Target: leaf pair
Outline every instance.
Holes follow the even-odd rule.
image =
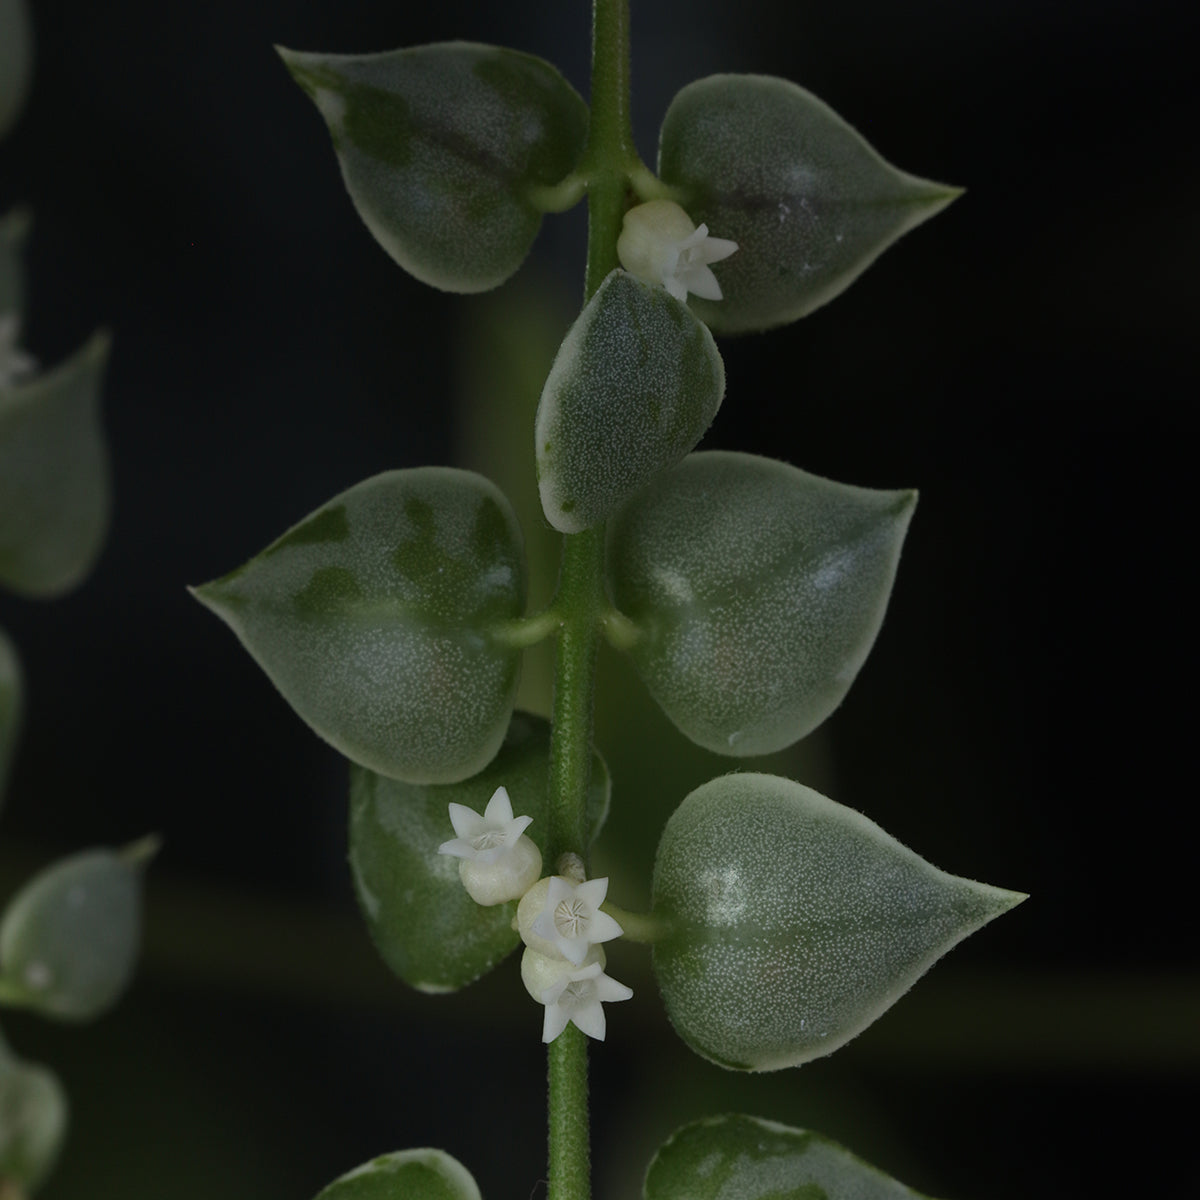
[[[819,1134],[743,1115],[727,1115],[694,1122],[677,1130],[657,1152],[647,1172],[643,1192],[644,1200],[817,1200],[920,1200],[919,1195]],[[441,1150],[419,1149],[384,1155],[344,1175],[319,1193],[315,1200],[391,1200],[402,1195],[406,1200],[480,1200],[480,1191],[471,1174],[455,1159]]]
[[[363,56],[309,54],[280,49],[285,64],[325,118],[352,202],[370,230],[393,258],[418,279],[444,290],[473,293],[497,286],[517,270],[535,238],[543,208],[579,198],[585,178],[562,199],[548,197],[579,165],[588,135],[588,108],[555,67],[537,57],[498,47],[453,41]],[[696,302],[696,312],[719,333],[768,328],[801,317],[842,290],[899,236],[943,208],[959,192],[898,171],[883,160],[858,133],[814,96],[788,81],[764,76],[715,75],[686,86],[672,101],[662,125],[659,174],[696,223],[706,222],[712,234],[739,242],[739,252],[718,269],[724,300]]]

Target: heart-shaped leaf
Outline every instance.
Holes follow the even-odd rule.
[[[351,200],[373,235],[399,264],[418,279],[442,290],[470,293],[495,288],[515,272],[528,253],[540,225],[539,190],[560,183],[576,165],[586,141],[588,114],[584,102],[552,65],[534,56],[493,46],[453,42],[360,56],[311,54],[279,50],[290,72],[318,107],[328,126]]]
[[[728,1068],[759,1071],[792,1066],[831,1053],[875,1020],[954,944],[1024,899],[1022,895],[946,874],[907,849],[868,819],[791,780],[747,772],[716,778],[692,792],[669,819],[659,844],[654,871],[653,908],[670,930],[653,948],[653,966],[676,1032],[700,1055]]]
[[[67,858],[36,875],[12,899],[0,923],[0,999],[66,1020],[89,1020],[102,1014],[116,1002],[131,980],[141,938],[141,880],[143,867],[158,845],[152,838],[121,850],[95,849]]]
[[[46,1067],[17,1059],[0,1039],[0,1185],[7,1183],[23,1190],[16,1195],[31,1194],[41,1183],[53,1167],[65,1135],[68,1118],[68,1107],[66,1095],[56,1075]]]
[[[544,854],[548,820],[549,722],[532,714],[515,713],[499,753],[481,774],[452,785],[420,785],[393,781],[358,766],[351,767],[349,856],[357,897],[371,936],[387,964],[402,980],[427,993],[460,989],[495,966],[521,943],[512,925],[518,902],[482,906],[472,901],[459,878],[458,859],[438,853],[438,847],[453,837],[447,806],[452,802],[483,812],[494,791],[503,785],[509,793],[515,814],[534,817],[526,833]],[[604,760],[594,751],[588,799],[588,827],[592,841],[598,834],[608,811],[610,780]]]
[[[14,646],[4,631],[0,628],[0,802],[3,798],[5,786],[14,755],[22,718],[23,700],[22,676],[19,659]]]
[[[28,381],[0,391],[0,583],[28,597],[56,596],[79,584],[91,569],[102,547],[111,505],[108,457],[100,426],[100,384],[109,349],[109,337],[98,333],[69,361]]]
[[[671,102],[660,133],[659,172],[695,223],[706,223],[712,235],[738,242],[738,252],[714,268],[724,296],[721,301],[694,300],[696,313],[720,334],[766,329],[800,318],[841,292],[895,240],[948,205],[961,191],[904,173],[889,165],[855,130],[815,96],[787,80],[764,76],[723,74],[699,80],[683,88]]]
[[[738,756],[769,753],[787,746],[819,725],[842,701],[869,652],[882,623],[903,539],[917,498],[912,491],[875,491],[828,481],[777,461],[739,453],[708,452],[693,454],[630,501],[610,523],[608,562],[610,588],[616,607],[632,621],[638,634],[630,653],[649,689],[674,723],[692,740],[714,752]]]
[[[442,1200],[481,1200],[479,1189],[472,1175],[453,1157],[441,1150],[424,1148],[396,1152],[378,1157],[344,1175],[323,1189],[314,1200]]]
[[[195,590],[195,596],[225,620],[297,713],[317,732],[351,760],[387,776],[417,782],[452,782],[475,775],[491,760],[504,738],[518,685],[519,653],[499,635],[506,623],[522,614],[525,596],[525,575],[520,532],[507,499],[483,476],[448,468],[432,467],[386,472],[356,485],[319,508],[241,568]]]
[[[818,1134],[739,1113],[699,1120],[678,1129],[659,1150],[648,1169],[644,1190],[645,1200],[921,1200],[920,1195]]]
[[[683,303],[661,288],[617,269],[606,278],[567,334],[544,386],[535,421],[536,460],[542,507],[550,523],[561,532],[574,533],[605,520],[616,506],[694,448],[715,416],[724,394],[724,366],[711,334]]]

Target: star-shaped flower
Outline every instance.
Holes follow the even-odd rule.
[[[587,1036],[604,1041],[606,1030],[606,1021],[602,1003],[626,1000],[632,996],[632,989],[606,975],[600,962],[594,962],[570,972],[542,992],[541,1001],[545,1006],[542,1038],[545,1043],[553,1041],[565,1028],[568,1023],[573,1023]]]
[[[541,869],[541,855],[536,844],[523,833],[533,821],[528,815],[514,817],[508,791],[502,786],[495,790],[482,815],[465,805],[449,803],[449,816],[457,837],[440,845],[437,853],[458,858],[460,878],[469,894],[481,905],[493,905],[521,897],[538,879]]]
[[[675,299],[685,301],[689,292],[708,300],[722,300],[722,289],[708,264],[726,259],[738,249],[738,244],[731,240],[709,236],[706,224],[695,226],[686,212],[675,202],[668,200],[655,200],[632,208],[626,214],[616,250],[622,266],[632,274],[647,282],[662,284]]]
[[[10,388],[21,379],[33,373],[36,368],[36,360],[18,348],[20,329],[20,319],[15,312],[0,314],[0,389]]]
[[[440,845],[437,853],[490,865],[497,862],[507,853],[533,821],[531,816],[514,817],[510,798],[504,786],[496,788],[482,815],[465,805],[449,802],[449,816],[457,837]]]
[[[553,876],[548,879],[545,900],[528,928],[541,942],[526,941],[545,952],[556,953],[576,965],[582,964],[591,946],[620,937],[624,931],[616,920],[599,909],[607,893],[608,877],[577,883],[561,876]]]

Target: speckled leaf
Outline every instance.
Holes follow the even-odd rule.
[[[693,1050],[721,1066],[756,1071],[792,1066],[831,1053],[874,1021],[953,945],[1023,899],[1022,895],[949,875],[924,861],[863,816],[787,779],[747,772],[714,779],[692,792],[667,822],[657,853],[653,884],[653,911],[669,923],[671,933],[654,944],[653,964],[672,1024]]]
[[[356,893],[371,936],[387,964],[406,983],[428,993],[459,989],[491,969],[521,943],[512,926],[517,901],[484,907],[472,901],[459,878],[458,859],[436,853],[440,845],[455,836],[448,815],[449,802],[462,804],[482,813],[497,787],[506,787],[516,814],[534,817],[526,833],[545,855],[548,812],[549,723],[541,717],[516,712],[499,753],[481,774],[452,785],[416,785],[389,780],[361,767],[351,767],[349,855]],[[606,764],[594,751],[588,802],[590,839],[596,838],[607,814],[611,786]]]
[[[418,782],[454,782],[480,772],[500,747],[512,712],[518,680],[519,652],[502,639],[503,626],[524,611],[525,575],[520,531],[507,499],[484,477],[452,468],[431,467],[388,472],[366,480],[332,499],[239,569],[194,591],[198,598],[226,621],[293,708],[315,731],[353,761],[389,777]]]
[[[141,877],[146,862],[156,848],[156,840],[148,839],[119,851],[96,849],[71,856],[39,873],[13,897],[0,923],[0,999],[66,1020],[89,1020],[102,1014],[116,1002],[132,978],[141,936]]]
[[[453,42],[360,56],[313,54],[279,50],[290,72],[318,107],[328,126],[351,200],[373,235],[401,266],[423,282],[451,292],[478,292],[498,286],[517,270],[530,248],[540,225],[539,190],[558,184],[574,167],[584,147],[588,121],[586,104],[552,65],[534,56],[493,46]]]
[[[715,752],[738,756],[775,752],[807,734],[830,715],[844,697],[869,652],[882,623],[903,540],[915,503],[915,492],[869,490],[825,480],[778,461],[732,452],[697,453],[660,477],[619,512],[610,524],[608,566],[613,603],[634,623],[639,635],[630,653],[649,689],[674,723],[693,741]]]
[[[694,300],[695,311],[718,333],[732,333],[769,328],[800,318],[840,293],[896,239],[947,206],[961,191],[904,173],[889,165],[857,132],[815,96],[787,80],[758,75],[715,75],[689,84],[675,96],[664,119],[660,137],[659,172],[695,223],[706,222],[712,235],[736,240],[739,252],[714,268],[724,294],[721,301]]]
[[[661,1148],[649,1166],[644,1189],[645,1200],[923,1200],[919,1195],[821,1135],[741,1114],[702,1119],[679,1128]]]
[[[617,269],[606,278],[563,341],[541,395],[535,423],[536,459],[542,507],[550,524],[562,532],[575,533],[603,521],[617,505],[695,447],[718,411],[724,392],[724,365],[709,330],[665,290]]]
[[[5,136],[16,121],[27,95],[32,74],[33,42],[32,28],[26,0],[0,0],[0,137]]]
[[[6,314],[23,315],[25,298],[24,275],[20,255],[31,223],[28,210],[14,209],[0,217],[0,318]]]
[[[401,1151],[378,1157],[342,1176],[320,1192],[314,1200],[482,1200],[473,1176],[455,1159],[444,1151],[426,1148]]]
[[[56,1075],[44,1066],[23,1061],[14,1056],[0,1039],[0,1195],[4,1194],[3,1181],[23,1190],[13,1196],[30,1194],[37,1189],[53,1167],[65,1135],[68,1118],[68,1104],[64,1090]]]
[[[109,337],[98,333],[74,356],[61,366],[0,392],[0,584],[29,597],[60,595],[82,581],[99,555],[107,528],[111,503],[108,456],[100,425],[100,384],[109,349]]]
[[[20,662],[15,647],[4,631],[0,628],[0,802],[3,801],[7,779],[13,760],[21,723],[23,706],[23,689]]]

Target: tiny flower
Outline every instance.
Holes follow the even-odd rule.
[[[565,1028],[568,1023],[573,1023],[588,1036],[598,1040],[604,1040],[607,1025],[601,1003],[628,1000],[632,995],[632,989],[607,976],[598,961],[574,970],[542,992],[541,1001],[545,1006],[542,1038],[545,1043],[553,1041]]]
[[[541,870],[541,855],[536,845],[523,832],[533,822],[530,816],[514,817],[510,797],[502,785],[492,795],[483,815],[465,805],[449,803],[449,816],[457,837],[440,845],[437,853],[458,858],[460,879],[473,899],[481,905],[493,905],[520,897],[536,882]]]
[[[706,224],[696,227],[683,209],[671,200],[654,200],[632,208],[626,213],[617,249],[621,264],[632,274],[645,281],[663,285],[676,300],[685,301],[689,291],[707,300],[722,300],[722,289],[708,264],[728,258],[738,249],[737,243],[728,239],[709,237]]]
[[[22,378],[33,373],[36,368],[36,361],[29,355],[20,350],[17,345],[20,332],[20,319],[15,312],[0,314],[0,389],[6,389],[12,386]]]
[[[523,896],[518,912],[518,926],[526,944],[546,955],[559,956],[576,965],[583,964],[591,946],[619,937],[624,932],[616,920],[599,909],[607,893],[608,879],[603,878],[577,883],[561,876],[553,876],[540,881]]]
[[[449,816],[457,837],[440,845],[437,852],[490,865],[501,859],[532,822],[532,816],[514,817],[510,798],[505,787],[500,786],[493,794],[482,816],[470,807],[455,803],[449,803]]]

